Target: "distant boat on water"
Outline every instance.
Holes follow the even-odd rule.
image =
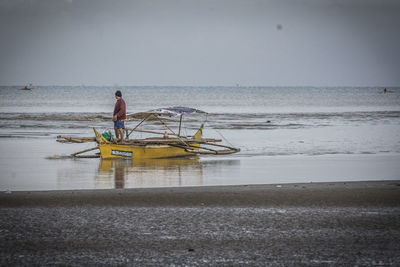
[[[25,86],[26,87],[21,88],[21,90],[31,90],[32,88],[32,84],[30,84],[29,87]]]
[[[389,90],[386,88],[385,87],[383,91],[380,92],[385,94],[388,93],[393,93],[393,91]]]

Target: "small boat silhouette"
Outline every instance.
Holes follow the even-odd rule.
[[[31,90],[33,88],[28,88],[26,85],[23,89],[22,87],[21,90]]]

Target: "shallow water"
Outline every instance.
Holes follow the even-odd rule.
[[[112,128],[111,114],[115,100],[113,96],[115,88],[107,87],[36,87],[30,91],[23,91],[16,87],[0,87],[0,190],[34,190],[189,186],[302,182],[399,179],[400,145],[400,88],[389,88],[390,93],[382,94],[382,88],[283,88],[257,87],[252,88],[236,87],[131,87],[121,88],[128,107],[128,128],[134,127],[140,120],[132,114],[160,107],[177,106],[188,106],[207,111],[209,114],[184,118],[183,135],[192,135],[202,121],[206,119],[205,137],[219,138],[241,149],[240,153],[228,156],[136,162],[128,161],[103,161],[99,159],[47,159],[56,155],[66,155],[95,146],[95,144],[60,144],[55,141],[57,135],[78,136],[93,136],[92,126],[103,132]],[[151,129],[163,129],[154,120],[145,125]],[[168,118],[168,124],[174,129],[173,125],[177,125],[178,118]],[[141,138],[147,135],[138,133],[130,138]]]
[[[278,156],[246,156],[239,154],[233,156],[169,159],[137,161],[127,160],[75,159],[68,158],[58,159],[47,159],[47,155],[72,153],[83,147],[79,144],[70,145],[62,144],[54,144],[54,140],[42,139],[33,140],[23,139],[18,142],[12,142],[2,139],[0,143],[1,154],[0,159],[1,178],[0,183],[1,190],[44,190],[132,188],[184,186],[236,185],[243,184],[271,184],[309,182],[380,180],[394,180],[399,179],[400,167],[400,154],[382,154],[322,155],[318,156],[300,155]]]

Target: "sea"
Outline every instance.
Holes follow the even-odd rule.
[[[0,191],[108,189],[193,186],[268,184],[280,185],[287,183],[339,182],[400,179],[400,88],[370,87],[280,87],[210,86],[206,87],[186,86],[83,86],[35,86],[30,90],[21,90],[21,86],[0,86]],[[115,102],[114,92],[120,89],[127,106],[128,120],[126,124],[127,128],[134,128],[141,120],[136,114],[154,109],[178,106],[198,109],[207,112],[191,116],[184,116],[182,134],[190,136],[205,121],[204,137],[220,139],[227,145],[240,148],[240,152],[235,154],[177,159],[164,159],[148,161],[122,160],[103,160],[99,158],[71,158],[66,156],[78,151],[95,147],[95,143],[70,144],[56,142],[57,136],[94,137],[93,126],[102,132],[113,131],[112,114]],[[180,119],[173,117],[167,120],[168,125],[176,130]],[[151,129],[161,128],[153,121],[139,127]],[[146,133],[134,133],[129,138],[144,138]]]

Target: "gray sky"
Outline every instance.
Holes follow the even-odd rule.
[[[400,1],[396,0],[263,0],[115,0],[0,0],[0,85],[23,85],[29,83],[45,85],[217,85],[315,86],[377,86],[400,86]]]

